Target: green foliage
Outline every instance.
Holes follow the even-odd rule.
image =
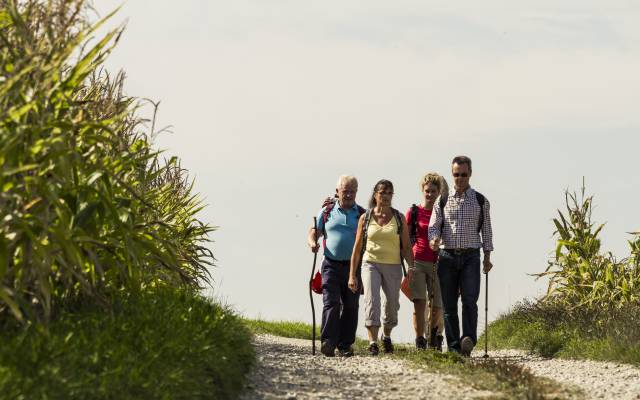
[[[25,329],[0,329],[0,399],[235,399],[242,389],[246,374],[254,362],[255,356],[250,342],[251,333],[234,313],[192,293],[163,289],[159,289],[142,295],[120,296],[114,300],[111,315],[107,314],[92,301],[77,298],[65,304],[65,312],[49,326],[48,331],[38,330],[35,325]]]
[[[559,218],[553,219],[556,229],[554,233],[559,236],[554,258],[549,264],[545,272],[535,275],[539,277],[549,277],[549,287],[545,301],[561,302],[568,307],[588,307],[596,312],[595,316],[598,323],[603,323],[611,309],[640,301],[640,237],[636,236],[635,241],[630,241],[631,256],[618,262],[610,252],[604,253],[600,251],[600,240],[598,236],[605,224],[596,226],[591,220],[593,197],[585,197],[584,185],[580,196],[566,192],[566,214],[558,210]]]
[[[143,130],[145,121],[137,116],[137,100],[123,95],[123,74],[112,76],[102,70],[101,65],[120,37],[122,29],[117,29],[96,40],[89,40],[106,18],[91,26],[83,16],[87,9],[84,0],[21,1],[7,0],[0,7],[0,177],[0,320],[10,313],[17,321],[50,321],[58,303],[82,295],[106,306],[110,297],[121,291],[138,292],[164,286],[199,287],[209,279],[207,267],[213,263],[213,255],[203,246],[213,228],[200,222],[195,216],[202,207],[177,159],[161,160]]]
[[[489,344],[491,348],[517,348],[527,350],[545,357],[558,357],[612,360],[640,365],[640,306],[636,304],[627,304],[611,311],[605,324],[599,324],[593,319],[594,311],[584,306],[577,308],[568,308],[561,303],[545,302],[533,302],[526,300],[515,305],[513,309],[492,322],[489,328]]]

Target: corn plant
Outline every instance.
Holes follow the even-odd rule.
[[[545,300],[559,301],[571,307],[588,307],[595,310],[601,310],[605,313],[614,308],[618,308],[626,304],[637,302],[640,298],[640,268],[638,264],[640,244],[640,238],[629,242],[631,249],[631,257],[619,261],[609,252],[601,252],[601,243],[598,236],[605,224],[596,225],[591,221],[593,196],[585,196],[584,184],[579,197],[576,193],[565,192],[566,213],[558,211],[559,217],[553,220],[556,230],[553,234],[558,236],[555,255],[544,272],[536,275],[549,277],[549,286]]]
[[[110,31],[103,37],[93,40],[96,31],[112,14],[92,25],[85,16],[88,9],[84,0],[4,0],[0,9],[0,186],[0,317],[11,315],[19,322],[47,322],[55,313],[57,303],[80,295],[107,306],[111,295],[122,291],[135,292],[158,286],[183,286],[198,288],[210,279],[208,268],[215,259],[206,247],[207,235],[214,229],[195,218],[202,205],[177,158],[164,159],[153,149],[149,135],[144,132],[148,121],[138,116],[139,101],[123,94],[124,73],[110,74],[102,69],[103,62],[120,38],[122,27]]]

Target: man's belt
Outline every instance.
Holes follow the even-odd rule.
[[[479,248],[446,248],[442,250],[444,250],[451,254],[456,255],[462,255],[471,253],[479,250]]]

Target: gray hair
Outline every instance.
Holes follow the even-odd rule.
[[[351,184],[355,185],[356,187],[358,186],[358,182],[357,180],[354,176],[350,175],[341,175],[338,179],[336,188],[339,189],[344,186]]]

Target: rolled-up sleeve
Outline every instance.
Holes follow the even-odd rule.
[[[443,218],[442,211],[440,207],[440,195],[436,200],[434,204],[432,216],[430,220],[428,231],[428,237],[429,241],[436,239],[441,237],[441,233],[442,219]]]
[[[483,222],[481,231],[482,235],[482,246],[484,251],[493,251],[493,239],[490,212],[490,203],[486,198],[483,207]]]

